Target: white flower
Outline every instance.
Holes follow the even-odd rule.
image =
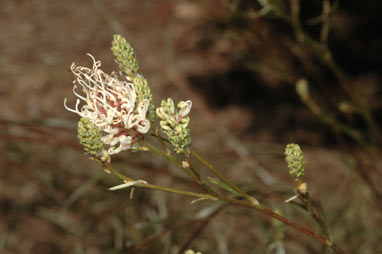
[[[85,67],[77,66],[73,63],[70,68],[75,77],[73,92],[78,98],[74,109],[69,108],[66,104],[66,97],[64,103],[66,109],[90,120],[106,134],[101,138],[104,143],[110,145],[109,154],[119,153],[120,151],[130,149],[132,146],[142,135],[147,133],[150,128],[150,122],[146,119],[149,103],[147,99],[137,102],[137,98],[135,89],[132,83],[127,79],[124,81],[120,81],[115,74],[108,75],[98,68],[102,65],[100,61],[96,61],[92,55],[88,54],[93,59],[93,65],[92,69]],[[79,94],[76,90],[80,86],[84,95]],[[78,108],[82,100],[85,104]]]
[[[179,102],[177,106],[178,106],[179,110],[179,114],[181,117],[185,117],[190,113],[192,106],[192,102],[191,100],[187,100],[186,102],[183,101]]]

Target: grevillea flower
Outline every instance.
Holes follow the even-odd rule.
[[[88,54],[93,59],[93,65],[92,69],[85,67],[77,66],[73,63],[70,68],[75,77],[73,92],[78,98],[74,109],[69,108],[66,104],[66,97],[64,103],[66,109],[77,114],[83,118],[87,118],[103,131],[102,142],[110,146],[108,150],[108,154],[114,154],[127,149],[137,148],[137,142],[150,128],[150,123],[146,117],[149,105],[149,101],[145,99],[138,101],[134,85],[127,79],[124,81],[119,80],[116,74],[107,75],[100,69],[101,61],[96,61],[92,55]],[[82,89],[83,95],[77,92],[77,87]],[[81,100],[84,104],[80,108]]]

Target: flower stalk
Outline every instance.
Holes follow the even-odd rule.
[[[252,202],[245,201],[232,198],[224,196],[215,196],[213,195],[186,191],[145,183],[140,183],[133,186],[147,188],[160,191],[194,197],[202,199],[217,200],[231,204],[250,208],[254,209],[275,219],[280,221],[289,226],[303,233],[308,236],[317,240],[331,248],[337,253],[341,254],[345,252],[341,248],[324,237],[315,233],[309,229],[305,227],[291,221],[260,204],[257,205]],[[116,170],[108,163],[97,159],[98,163],[99,161],[104,169],[124,182],[132,182],[137,181],[128,177]]]
[[[201,156],[193,150],[190,150],[190,153],[198,160],[209,169],[218,177],[227,184],[233,189],[238,192],[241,196],[245,198],[254,205],[259,205],[259,202],[253,197],[249,195],[238,187],[238,186],[234,184],[227,178],[218,170],[209,163]]]
[[[176,194],[188,196],[197,198],[202,199],[218,200],[217,198],[211,195],[207,194],[193,192],[189,191],[185,191],[171,188],[161,186],[148,183],[145,181],[138,181],[128,177],[113,168],[110,163],[101,161],[102,160],[96,159],[101,165],[103,169],[121,180],[126,183],[133,182],[137,182],[137,184],[134,184],[134,187],[140,187],[161,191]]]

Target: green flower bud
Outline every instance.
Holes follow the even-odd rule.
[[[167,106],[167,110],[170,114],[174,114],[175,112],[175,108],[173,100],[170,98],[169,97],[166,104],[165,102],[166,108]]]
[[[104,144],[101,140],[101,133],[98,127],[92,122],[89,119],[85,118],[81,118],[78,122],[78,126],[77,130],[78,134],[77,136],[81,145],[84,147],[85,151],[86,151],[93,155],[97,155],[102,149],[104,145]]]
[[[116,60],[120,66],[120,69],[131,79],[132,79],[136,76],[139,67],[136,59],[134,50],[131,46],[130,43],[127,42],[125,38],[120,35],[114,35],[114,39],[113,40],[111,49],[114,55]]]
[[[286,147],[285,152],[286,160],[288,164],[288,168],[290,169],[289,173],[299,179],[300,178],[304,175],[304,170],[305,162],[304,158],[303,153],[299,145],[295,144],[288,144]]]
[[[166,100],[168,101],[162,100],[161,107],[156,109],[157,116],[161,119],[160,124],[161,129],[167,136],[169,141],[173,146],[176,153],[188,152],[188,150],[191,144],[190,129],[189,131],[188,125],[190,120],[187,114],[191,111],[192,101],[181,102],[176,106],[178,106],[178,110],[175,109],[175,105],[172,99],[170,98]]]
[[[142,101],[146,99],[149,103],[148,112],[148,116],[147,116],[150,121],[152,121],[156,118],[155,112],[155,108],[153,104],[153,97],[149,86],[147,81],[142,75],[138,74],[134,77],[133,84],[136,91],[137,96],[137,100],[138,102]]]

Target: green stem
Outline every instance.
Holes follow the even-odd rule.
[[[224,201],[231,204],[243,206],[252,208],[262,213],[274,218],[295,229],[303,233],[308,236],[317,240],[323,244],[331,248],[335,253],[340,254],[345,254],[346,252],[341,248],[337,245],[333,243],[329,240],[322,236],[315,233],[309,229],[305,227],[293,222],[282,216],[274,212],[270,209],[261,205],[261,204],[256,205],[250,202],[224,197]]]
[[[177,165],[178,167],[193,178],[196,182],[204,187],[212,196],[216,197],[220,197],[221,195],[216,192],[206,183],[202,181],[200,176],[196,170],[193,167],[188,157],[186,155],[185,158],[186,162],[188,163],[189,167],[183,167],[183,165],[175,158],[169,154],[161,151],[154,146],[147,142],[142,143],[151,151],[161,156]],[[163,142],[162,138],[159,136],[156,137]]]
[[[322,9],[322,26],[321,28],[320,39],[323,44],[327,45],[327,42],[330,29],[330,18],[331,8],[330,1],[328,0],[323,0]]]
[[[349,78],[340,68],[333,59],[331,52],[327,45],[323,42],[318,41],[313,38],[303,30],[299,18],[299,0],[293,0],[291,8],[291,18],[289,21],[291,25],[294,29],[297,40],[301,45],[307,45],[312,48],[317,57],[333,72],[337,79],[342,89],[345,93],[352,101],[356,106],[359,114],[362,115],[367,124],[369,128],[371,133],[379,145],[382,145],[382,136],[379,130],[378,126],[375,121],[371,115],[370,110],[365,106],[363,106],[361,100],[359,96],[355,91]],[[326,33],[329,28],[329,24],[325,24],[323,28],[323,34],[327,37]],[[329,1],[324,1],[324,5],[330,5]],[[326,7],[330,12],[330,6]]]
[[[183,167],[181,163],[175,158],[169,154],[166,153],[161,151],[157,148],[148,142],[146,141],[142,141],[142,144],[146,147],[151,151],[168,160],[172,162],[179,168],[183,171],[190,176],[199,183],[201,182],[201,179],[198,173],[195,171],[188,168]]]
[[[283,222],[288,225],[289,225],[302,232],[317,239],[323,243],[326,243],[326,239],[316,234],[310,230],[293,222],[292,222],[285,218],[275,213],[271,210],[261,205],[256,205],[250,202],[244,201],[222,196],[216,197],[212,196],[212,195],[179,190],[160,186],[147,183],[141,183],[135,186],[148,188],[172,193],[201,198],[206,199],[220,200],[232,204],[252,208],[268,215]],[[114,169],[113,169],[109,163],[101,162],[102,166],[106,171],[120,179],[125,182],[136,181],[128,177]]]
[[[251,208],[263,213],[280,221],[287,225],[292,227],[308,236],[317,240],[331,248],[338,254],[344,254],[345,252],[337,245],[332,243],[324,237],[315,233],[309,229],[305,227],[291,221],[275,213],[271,210],[259,204],[255,204],[254,202],[249,202],[219,195],[212,195],[179,190],[171,188],[155,185],[147,183],[140,183],[134,186],[147,188],[166,192],[183,195],[200,198],[201,199],[219,200],[230,204],[242,206]],[[111,167],[110,163],[106,162],[103,162],[98,159],[95,159],[101,164],[105,171],[117,177],[125,182],[136,181],[130,178],[119,172]]]
[[[310,197],[309,193],[303,194],[298,191],[297,190],[297,195],[300,200],[303,204],[305,208],[309,214],[316,222],[322,230],[324,234],[330,242],[332,242],[332,238],[331,234],[330,229],[327,224],[323,221],[323,218],[314,211],[312,205],[312,201]],[[322,207],[320,203],[319,205],[322,210]]]
[[[333,72],[345,94],[349,97],[356,106],[359,114],[362,115],[369,128],[371,134],[378,144],[382,146],[382,136],[376,123],[367,107],[362,105],[360,97],[355,91],[349,78],[339,67],[333,59],[331,52],[327,45],[327,38],[330,26],[329,13],[330,15],[330,1],[324,0],[323,3],[323,24],[321,32],[321,41],[317,41],[304,31],[300,22],[299,12],[300,12],[299,0],[291,0],[291,12],[290,16],[287,20],[291,25],[294,30],[297,41],[303,46],[306,45],[312,48],[317,57]],[[282,16],[279,17],[285,20]]]
[[[181,162],[180,162],[175,158],[169,154],[166,146],[165,145],[166,149],[167,152],[165,153],[161,151],[151,144],[147,142],[143,142],[144,145],[151,151],[172,162],[175,164],[182,170],[187,174],[191,176],[197,183],[203,186],[212,196],[216,197],[220,197],[221,195],[212,189],[207,183],[203,182],[200,176],[196,170],[194,169],[188,156],[184,157],[186,162],[188,163],[188,167],[184,167]],[[157,134],[155,134],[159,142],[164,144],[163,139],[159,134],[158,132]]]
[[[255,204],[253,205],[258,205],[259,203],[256,199],[246,193],[237,186],[234,184],[219,171],[215,168],[209,163],[201,156],[193,150],[190,150],[190,153],[204,165],[209,169],[217,176],[228,185],[233,189],[239,193],[242,197],[246,198],[249,202]]]
[[[159,130],[156,125],[156,123],[152,123],[152,127],[154,132],[155,137],[157,138],[158,142],[166,153],[167,154],[171,153],[170,152],[165,144],[162,139],[160,135]]]
[[[217,176],[232,188],[249,201],[249,202],[244,201],[230,198],[223,196],[219,196],[219,199],[228,203],[243,206],[250,207],[256,210],[274,218],[282,222],[311,237],[316,239],[322,243],[333,249],[334,252],[340,254],[347,253],[329,239],[317,234],[305,227],[295,223],[275,213],[271,210],[263,206],[255,199],[247,194],[234,184],[215,168],[203,158],[193,150],[190,150],[191,154],[203,164],[208,168]]]
[[[195,198],[205,199],[218,200],[218,198],[212,195],[206,194],[187,191],[180,190],[166,187],[155,185],[148,183],[139,183],[133,186],[139,187],[142,187],[152,189],[166,192],[183,195],[188,196],[197,197]],[[135,180],[126,176],[113,168],[112,168],[110,164],[105,162],[100,162],[105,170],[107,172],[115,176],[125,182],[133,182],[137,180]]]

